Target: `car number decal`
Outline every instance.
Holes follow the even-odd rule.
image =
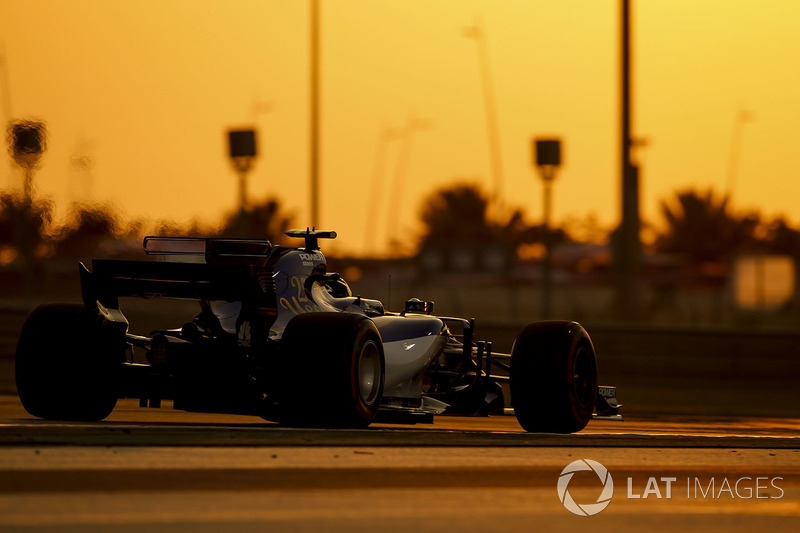
[[[291,287],[295,288],[297,295],[289,297],[280,297],[279,302],[282,309],[286,310],[295,315],[305,313],[321,311],[319,307],[307,298],[305,294],[304,284],[304,280],[297,276],[293,276],[290,280]]]

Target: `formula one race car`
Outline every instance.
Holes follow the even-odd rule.
[[[306,239],[304,248],[279,247],[265,240],[148,237],[143,241],[146,254],[158,256],[154,261],[94,260],[92,272],[80,264],[83,305],[43,305],[34,310],[23,325],[16,352],[16,383],[23,407],[32,415],[47,419],[102,420],[113,411],[118,398],[140,398],[140,406],[160,407],[162,399],[172,399],[175,410],[251,414],[292,426],[325,427],[365,427],[376,420],[405,422],[430,421],[440,413],[478,415],[504,411],[504,391],[510,389],[510,404],[523,429],[533,432],[579,432],[593,416],[619,418],[614,387],[598,387],[595,351],[585,330],[576,322],[550,321],[528,324],[516,338],[511,354],[492,353],[491,343],[474,340],[474,320],[432,316],[433,302],[409,299],[401,313],[388,312],[380,301],[354,296],[340,275],[328,271],[317,240],[336,237],[335,232],[291,230],[286,235]],[[119,297],[159,297],[198,300],[201,312],[181,328],[153,331],[146,337],[129,333],[129,322],[120,310]]]

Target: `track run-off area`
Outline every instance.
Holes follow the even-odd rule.
[[[286,428],[253,417],[173,411],[167,401],[162,409],[141,409],[136,401],[122,400],[109,418],[99,423],[43,421],[30,417],[12,395],[0,397],[0,531],[349,531],[373,527],[386,531],[438,531],[456,528],[466,531],[524,531],[565,529],[674,531],[678,528],[735,531],[797,531],[800,527],[800,420],[789,418],[749,418],[678,416],[629,418],[622,422],[592,421],[581,433],[569,435],[523,433],[513,416],[467,417],[438,417],[433,424],[405,425],[376,424],[364,430]]]

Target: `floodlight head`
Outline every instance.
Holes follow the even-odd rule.
[[[560,140],[556,139],[535,139],[535,155],[536,159],[535,164],[540,167],[548,165],[558,167],[561,163],[561,159]]]
[[[539,169],[542,179],[546,182],[550,182],[555,179],[556,170],[561,165],[561,159],[560,140],[556,139],[534,139],[534,163]]]
[[[255,131],[251,129],[243,130],[232,130],[228,132],[229,142],[229,152],[231,158],[248,157],[253,157],[257,156]]]
[[[9,152],[14,161],[23,168],[32,168],[36,166],[46,148],[46,127],[44,123],[39,121],[22,120],[12,122],[8,125],[7,138]]]

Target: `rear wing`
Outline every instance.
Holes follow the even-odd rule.
[[[149,236],[144,239],[144,250],[149,255],[178,257],[170,261],[93,260],[91,272],[84,264],[80,264],[82,296],[87,309],[95,309],[98,302],[106,308],[118,308],[119,297],[164,298],[233,301],[247,302],[255,307],[272,310],[276,308],[273,270],[268,266],[270,256],[280,251],[267,240],[245,239],[219,239]]]
[[[268,240],[250,239],[189,238],[185,237],[165,237],[149,236],[144,238],[143,245],[146,255],[167,256],[183,256],[204,257],[207,263],[225,262],[226,259],[247,258],[267,258],[272,252],[274,247]]]
[[[271,268],[246,265],[214,265],[194,263],[180,263],[108,260],[94,260],[91,272],[81,262],[80,269],[83,300],[88,309],[93,309],[98,301],[108,308],[118,308],[118,298],[131,296],[145,298],[161,297],[183,299],[236,301],[249,301],[274,307],[274,285]]]
[[[145,252],[149,255],[180,256],[202,256],[206,258],[206,262],[211,263],[224,258],[251,258],[266,257],[271,254],[275,247],[268,240],[262,239],[205,238],[149,236],[144,238],[143,244]],[[338,234],[334,231],[327,231],[312,229],[302,230],[294,229],[285,233],[288,237],[305,239],[305,250],[319,250],[318,239],[335,239]]]
[[[274,245],[264,239],[198,238],[147,236],[143,243],[145,254],[152,256],[172,256],[170,261],[93,260],[91,271],[81,262],[80,271],[83,301],[88,309],[96,309],[98,301],[105,308],[114,309],[119,307],[118,297],[164,298],[234,301],[241,301],[264,312],[278,312],[272,266],[274,258],[289,249]],[[337,237],[334,231],[290,230],[286,236],[305,239],[305,250],[318,250],[318,238],[331,239]]]

